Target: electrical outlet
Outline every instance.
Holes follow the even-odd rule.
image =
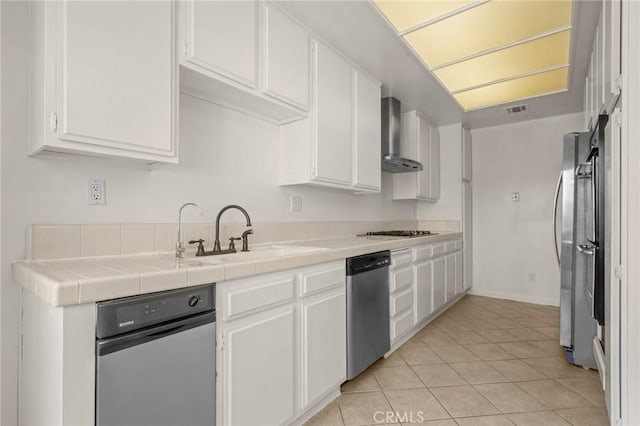
[[[300,195],[292,195],[290,198],[290,210],[293,212],[301,212],[303,209],[303,197]]]
[[[106,198],[105,179],[88,179],[88,205],[106,205]]]
[[[513,192],[512,195],[512,201],[515,202],[521,201],[520,200],[520,193],[518,192]]]

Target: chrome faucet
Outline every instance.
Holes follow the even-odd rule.
[[[236,209],[243,213],[246,219],[246,226],[248,227],[252,226],[250,217],[246,210],[240,206],[236,205],[227,205],[221,209],[216,218],[215,229],[215,239],[214,243],[213,252],[222,252],[220,244],[219,233],[220,218],[224,212],[230,209]]]
[[[181,240],[181,228],[182,224],[181,219],[182,211],[185,207],[190,206],[197,208],[201,216],[203,214],[202,210],[197,204],[192,202],[184,203],[179,209],[178,226],[178,232],[176,244],[175,255],[176,258],[182,258],[184,253],[186,249],[185,249]]]

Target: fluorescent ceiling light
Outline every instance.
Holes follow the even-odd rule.
[[[570,0],[477,0],[473,1],[411,0],[373,0],[381,11],[424,63],[437,77],[464,109],[472,109],[495,105],[500,98],[504,102],[566,89],[570,52],[572,4]],[[511,97],[501,89],[500,95],[490,96],[492,90],[482,90],[485,85],[494,89],[508,87],[515,89]],[[564,79],[555,78],[551,85],[546,75],[565,75]],[[564,87],[557,88],[557,82],[564,80]],[[483,92],[487,97],[483,102],[479,97]],[[514,80],[514,84],[504,84],[510,80]]]

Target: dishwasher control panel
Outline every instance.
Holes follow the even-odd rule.
[[[96,338],[102,338],[110,337],[174,319],[209,311],[215,310],[215,288],[213,284],[189,288],[174,290],[146,295],[137,296],[97,303],[97,321]]]

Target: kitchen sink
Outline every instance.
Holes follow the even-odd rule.
[[[217,255],[197,257],[197,260],[208,263],[229,263],[244,262],[269,259],[278,257],[313,253],[328,250],[327,248],[310,247],[304,246],[282,245],[267,245],[254,247],[248,252],[240,252],[222,255]]]

